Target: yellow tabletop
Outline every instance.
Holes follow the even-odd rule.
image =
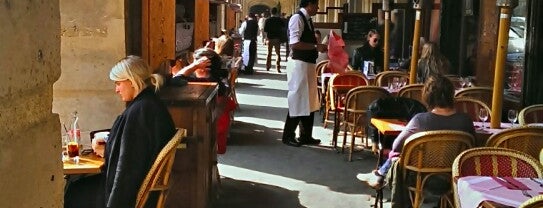
[[[74,160],[72,159],[63,162],[63,167],[64,173],[65,175],[76,174],[89,174],[100,173],[101,171],[101,167],[103,166],[104,162],[104,158],[98,156],[93,153],[89,153],[91,154],[80,156],[79,163],[80,164],[75,164]]]
[[[398,119],[387,119],[371,118],[371,124],[373,124],[378,130],[381,134],[386,135],[399,135],[404,128],[405,130],[406,122]]]

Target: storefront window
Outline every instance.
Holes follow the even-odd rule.
[[[506,62],[506,75],[505,80],[506,84],[505,89],[511,93],[520,94],[522,90],[522,84],[523,78],[525,50],[526,24],[526,17],[527,13],[526,6],[526,0],[519,0],[519,4],[513,10],[509,32],[509,37],[508,50]]]

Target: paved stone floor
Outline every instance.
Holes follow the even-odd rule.
[[[219,170],[222,178],[218,198],[212,207],[263,207],[278,208],[303,207],[328,208],[369,207],[373,202],[374,191],[356,179],[355,175],[360,172],[368,172],[375,168],[376,157],[366,151],[355,151],[353,162],[347,162],[347,154],[338,153],[330,147],[332,131],[330,127],[326,129],[322,128],[321,114],[317,113],[315,117],[314,137],[323,141],[320,146],[291,147],[281,143],[281,136],[287,109],[286,63],[284,60],[280,74],[274,70],[274,65],[268,73],[265,69],[266,46],[259,44],[258,49],[256,72],[252,75],[240,75],[237,86],[237,94],[240,105],[235,115],[235,120],[232,126],[226,154],[219,156]],[[385,191],[385,198],[389,197],[389,192]],[[275,63],[274,55],[271,63]],[[389,207],[389,203],[385,203],[385,207]]]

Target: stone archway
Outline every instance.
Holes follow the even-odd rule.
[[[256,12],[259,14],[265,11],[266,10],[259,10],[262,8],[267,8],[269,12],[269,10],[274,7],[277,6],[277,0],[247,0],[243,2],[243,4],[242,8],[244,8],[243,11],[243,16],[247,15],[249,12],[253,12],[253,8],[255,9],[255,13]]]
[[[271,8],[268,6],[260,4],[256,4],[258,5],[254,5],[249,8],[249,12],[252,13],[256,14],[269,13]]]

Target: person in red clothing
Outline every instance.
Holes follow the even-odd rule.
[[[235,103],[228,94],[229,90],[225,83],[225,79],[228,77],[228,73],[225,69],[221,69],[222,64],[220,56],[213,50],[206,48],[202,48],[194,51],[194,63],[187,66],[180,70],[173,78],[180,77],[188,81],[197,82],[217,82],[219,86],[219,90],[218,94],[217,103],[223,110],[217,121],[217,137],[218,149],[217,153],[221,154],[225,153],[227,136],[230,124],[230,112],[234,110],[236,105]]]

